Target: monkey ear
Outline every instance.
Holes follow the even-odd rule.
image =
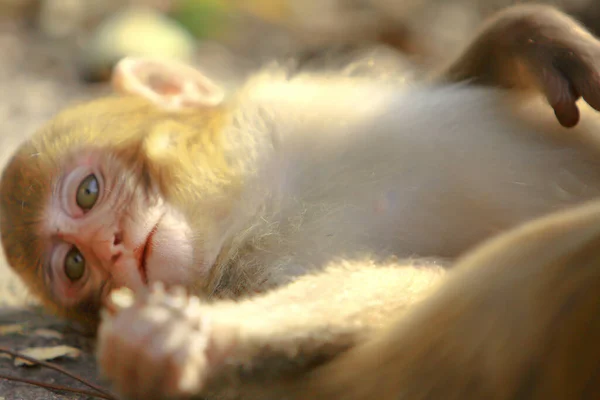
[[[113,70],[112,79],[112,84],[117,92],[136,95],[147,99],[164,109],[170,111],[179,111],[191,108],[202,108],[213,107],[223,102],[225,92],[217,85],[199,71],[190,66],[175,61],[137,57],[127,57],[118,62]]]

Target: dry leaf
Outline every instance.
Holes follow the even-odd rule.
[[[28,324],[12,324],[8,325],[0,325],[0,336],[8,335],[13,334],[22,334],[26,328]]]
[[[41,329],[36,329],[33,333],[33,335],[47,339],[61,339],[65,336],[61,333],[53,330],[40,328]]]
[[[43,361],[47,361],[62,357],[75,358],[79,357],[81,350],[76,348],[64,345],[48,347],[34,347],[25,349],[19,352],[22,354]],[[15,357],[14,366],[27,366],[34,365],[34,363],[21,359]]]

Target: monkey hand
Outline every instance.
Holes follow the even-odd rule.
[[[149,292],[141,295],[135,299],[122,292],[112,296],[113,308],[111,313],[104,310],[102,323],[99,330],[98,360],[101,372],[112,383],[119,394],[131,399],[152,399],[185,397],[200,393],[213,369],[222,362],[226,355],[233,336],[229,330],[216,328],[202,310],[206,309],[196,297],[189,297],[181,290],[175,289],[166,293],[162,286],[157,285]]]

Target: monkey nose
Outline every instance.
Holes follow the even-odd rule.
[[[92,240],[91,245],[91,249],[100,262],[104,264],[113,265],[116,263],[123,253],[122,237],[121,233],[108,230],[100,230]]]

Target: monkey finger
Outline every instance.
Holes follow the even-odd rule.
[[[559,70],[553,68],[551,69],[545,69],[539,78],[543,92],[548,102],[552,107],[557,118],[560,124],[567,128],[574,127],[579,121],[580,117],[580,113],[576,103],[580,96],[576,88],[574,88],[570,80],[562,74]]]
[[[124,373],[124,368],[127,364],[128,360],[120,356],[124,347],[124,338],[113,335],[104,341],[107,343],[102,351],[99,352],[98,359],[98,364],[101,376],[109,382],[112,387],[116,392],[125,394],[124,387],[124,383],[127,379]]]
[[[580,113],[578,108],[575,103],[558,103],[553,105],[554,113],[558,120],[561,125],[567,128],[571,128],[577,125],[579,121],[580,117]]]
[[[111,315],[115,315],[119,312],[134,305],[136,300],[136,297],[133,291],[126,287],[121,287],[112,291],[111,291],[103,303],[105,313]]]
[[[103,378],[110,379],[110,372],[114,370],[113,359],[113,355],[117,346],[116,340],[120,340],[118,336],[113,334],[112,318],[103,318],[103,320],[99,327],[98,334],[98,344],[96,352],[99,368],[99,373]]]
[[[145,330],[143,324],[135,323],[133,324],[139,332],[123,329],[119,321],[112,320],[104,322],[99,333],[98,340],[98,362],[100,373],[104,378],[109,380],[112,384],[118,388],[122,386],[122,380],[128,381],[126,370],[131,362],[133,353],[135,353],[136,341],[142,341],[141,330]]]
[[[105,320],[101,326],[99,333],[98,359],[101,373],[108,379],[115,382],[116,386],[123,386],[119,381],[124,379],[126,383],[131,381],[129,369],[130,364],[136,364],[140,353],[145,347],[145,343],[160,327],[168,325],[171,314],[164,309],[147,307],[139,311],[133,308],[127,309],[121,312],[115,317]]]
[[[192,334],[184,344],[178,350],[174,351],[166,361],[162,390],[165,396],[169,398],[191,397],[200,395],[206,384],[207,378],[211,370],[210,366],[205,355],[206,345],[207,341],[205,336],[200,334]]]
[[[579,68],[571,74],[572,84],[575,89],[591,107],[600,112],[600,70],[599,72],[595,66],[591,66],[588,68]]]
[[[178,378],[174,383],[177,392],[184,396],[192,396],[200,394],[206,383],[209,374],[214,372],[209,364],[209,360],[206,354],[207,347],[209,342],[208,335],[195,333],[190,339],[187,346],[183,348],[174,356],[173,360],[179,363],[183,366],[181,373]]]
[[[137,379],[135,389],[136,387],[137,397],[150,400],[163,398],[164,394],[164,378],[167,368],[169,353],[168,346],[178,346],[172,343],[172,334],[173,328],[178,323],[171,323],[161,331],[155,333],[145,344],[143,349],[138,356],[136,364],[132,366]],[[183,333],[180,337],[180,344],[185,341],[181,339],[187,335]]]
[[[147,335],[140,340],[136,345],[132,347],[129,353],[130,358],[121,365],[123,371],[121,376],[123,382],[120,386],[120,393],[130,398],[152,399],[156,390],[148,390],[148,388],[153,389],[151,382],[160,376],[160,369],[155,367],[149,370],[143,366],[152,365],[152,360],[148,359],[148,354],[147,347],[150,345],[156,334],[152,333]]]
[[[169,339],[174,326],[178,326],[177,321],[171,320],[162,324],[156,329],[150,329],[144,328],[150,333],[133,345],[123,348],[118,358],[121,359],[120,367],[119,384],[115,385],[120,394],[133,398],[147,399],[150,400],[164,398],[161,390],[167,355],[153,350],[159,344],[164,348],[165,344],[169,345]],[[122,355],[127,354],[127,359]]]
[[[203,357],[204,347],[195,350],[201,353],[197,355],[190,355],[190,343],[197,341],[199,334],[188,329],[185,323],[178,322],[172,324],[166,329],[154,335],[144,350],[143,358],[144,362],[138,365],[138,373],[141,378],[138,387],[140,398],[167,397],[181,397],[177,384],[184,370],[189,367],[187,363],[195,357]]]

